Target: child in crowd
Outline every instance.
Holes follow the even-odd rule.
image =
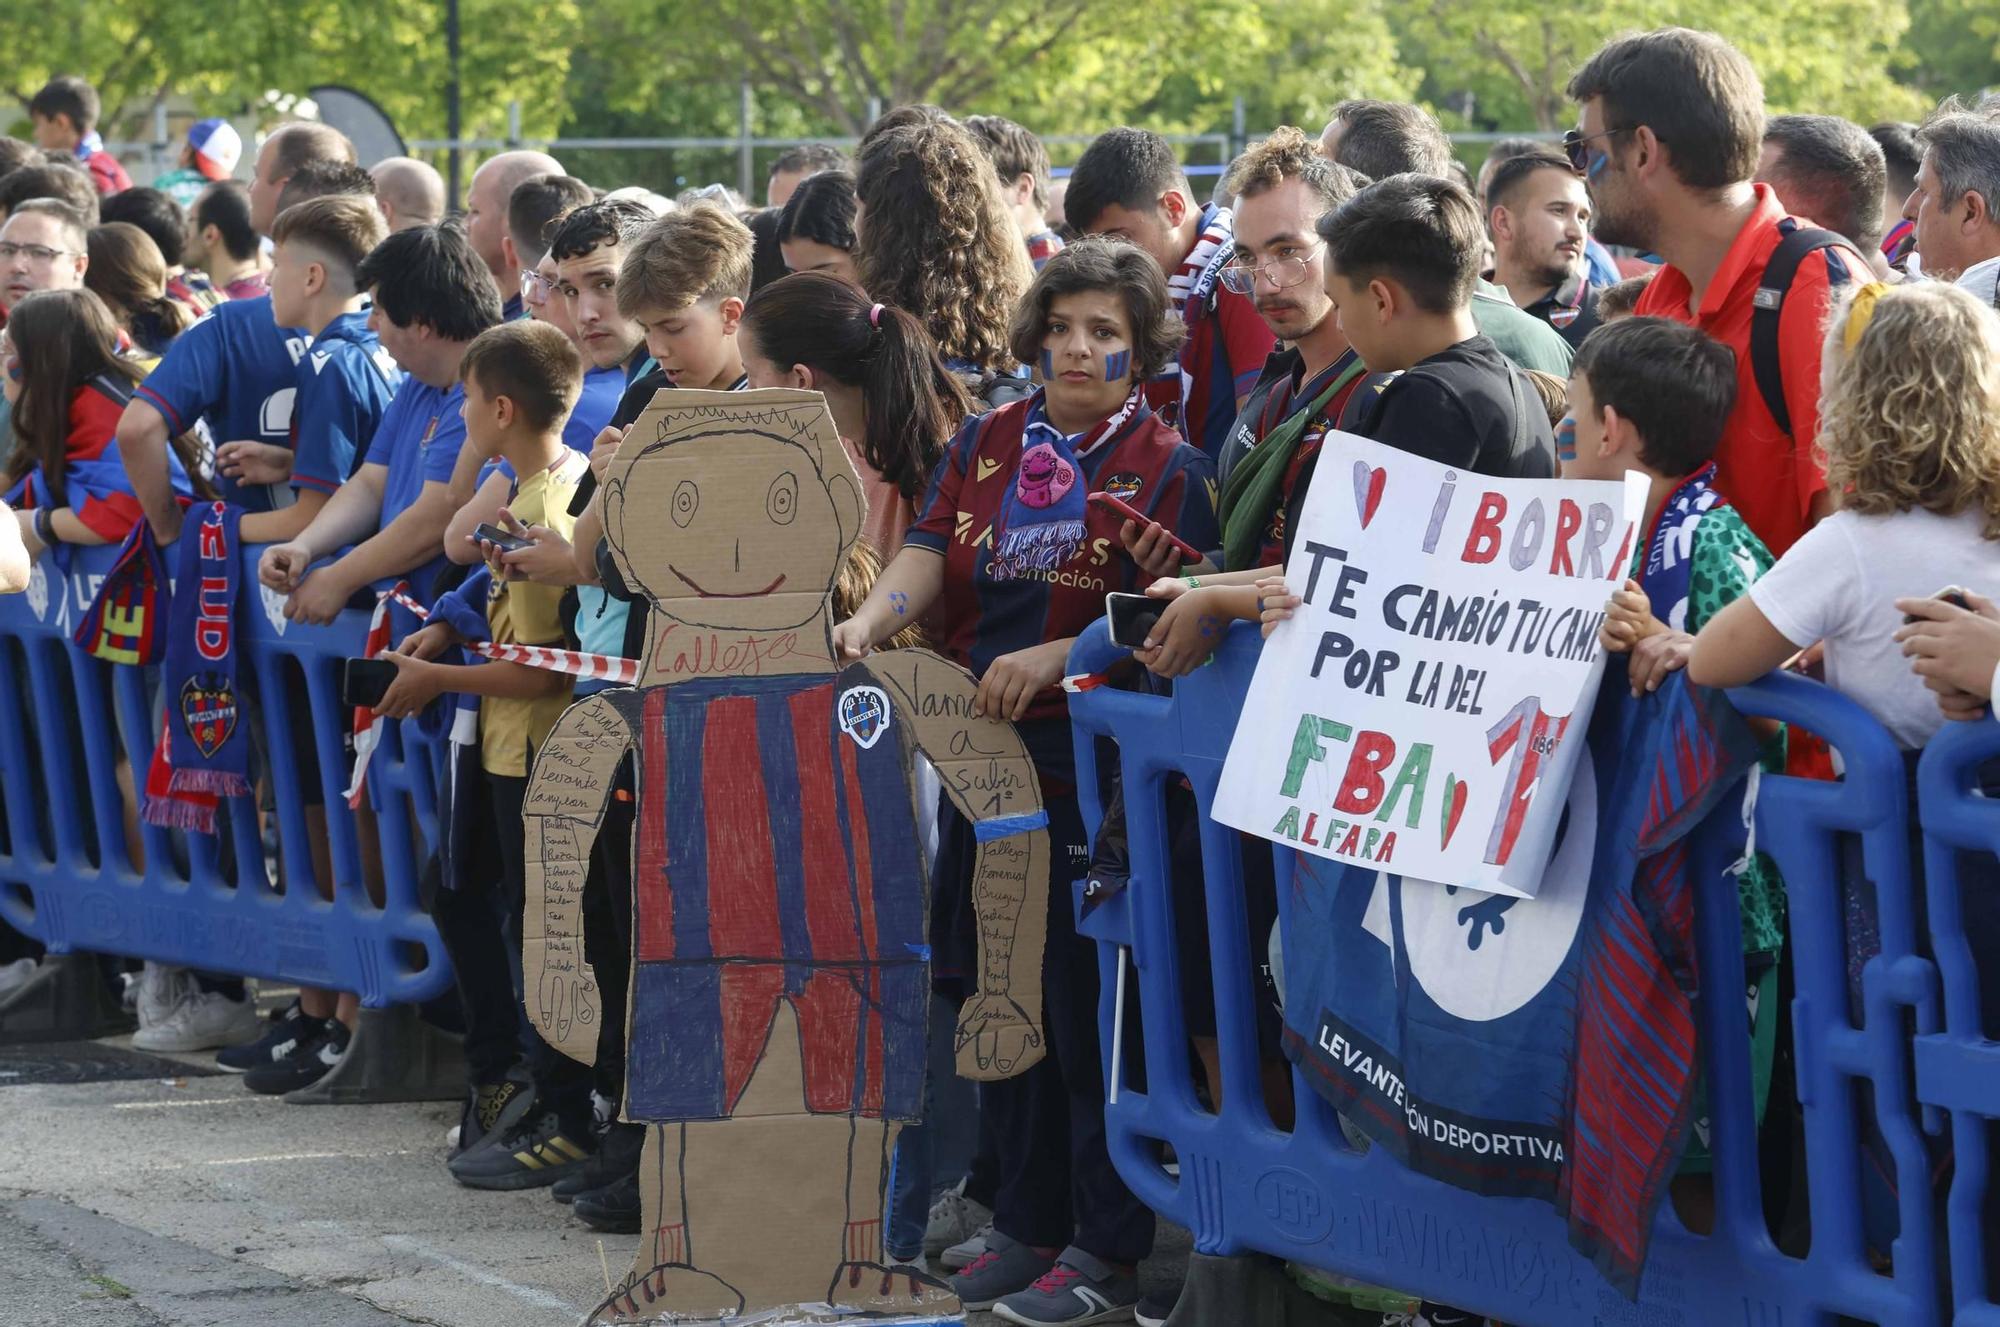
[[[91,228],[86,243],[89,265],[85,272],[85,286],[103,300],[148,370],[164,354],[169,344],[195,320],[196,312],[168,293],[168,266],[157,245],[145,231],[127,222],[114,222]]]
[[[445,691],[479,695],[479,753],[491,799],[500,870],[497,898],[469,899],[472,881],[439,897],[438,920],[454,959],[465,1009],[474,1093],[449,1170],[459,1182],[473,1188],[516,1189],[547,1186],[578,1172],[593,1149],[589,1071],[528,1033],[529,1062],[536,1102],[512,1129],[494,1129],[484,1108],[503,1092],[521,1024],[517,999],[524,879],[522,802],[534,753],[571,700],[570,680],[560,673],[502,661],[452,665],[436,661],[445,648],[466,638],[439,620],[406,638],[389,656],[399,673],[375,711],[385,717],[411,717]],[[505,461],[516,477],[508,505],[526,522],[568,533],[570,497],[589,466],[585,456],[563,444],[562,429],[581,389],[584,362],[570,339],[548,324],[520,320],[487,330],[467,347],[461,365],[467,445],[485,461]],[[502,573],[490,579],[485,608],[487,638],[497,644],[560,646],[560,590]],[[503,962],[464,941],[489,938],[452,922],[461,910],[498,905],[506,953]]]
[[[1569,413],[1557,433],[1564,478],[1610,480],[1637,472],[1649,481],[1648,497],[1629,578],[1612,598],[1599,640],[1607,651],[1629,654],[1628,679],[1634,697],[1656,690],[1669,673],[1683,666],[1697,633],[1725,607],[1743,597],[1773,562],[1769,551],[1715,488],[1713,456],[1736,398],[1736,363],[1728,348],[1690,325],[1653,317],[1634,317],[1601,326],[1584,341],[1571,368]],[[1783,945],[1784,885],[1768,855],[1757,853],[1736,878],[1751,1020],[1753,1100],[1758,1119],[1763,1117],[1773,1071],[1779,1007],[1778,964]],[[1684,1219],[1706,1218],[1712,1199],[1703,1185],[1676,1183]],[[1684,1154],[1682,1176],[1709,1173],[1713,1160],[1699,1130]],[[1765,754],[1765,769],[1783,773],[1785,759],[1780,736]],[[1696,1120],[1707,1119],[1705,1085],[1696,1103]]]
[[[856,196],[854,176],[844,171],[826,171],[806,178],[785,204],[778,219],[776,237],[786,267],[791,273],[825,272],[859,286],[859,279],[852,252],[856,243]]]
[[[337,194],[299,204],[280,214],[273,230],[273,265],[269,280],[272,315],[280,327],[301,327],[311,338],[311,351],[297,362],[293,409],[293,456],[289,480],[295,501],[274,511],[247,513],[241,523],[244,543],[284,542],[297,536],[353,472],[405,377],[369,327],[369,302],[359,289],[356,275],[363,259],[386,237],[387,228],[372,198]]]
[[[700,204],[657,219],[632,245],[619,267],[616,282],[617,311],[640,327],[647,349],[674,387],[735,391],[746,385],[738,331],[745,303],[750,295],[755,240],[747,226],[722,207]]]

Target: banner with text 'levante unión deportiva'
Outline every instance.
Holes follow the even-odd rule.
[[[1608,596],[1623,580],[1646,490],[1642,479],[1614,482],[1497,479],[1453,468],[1338,432],[1326,438],[1286,571],[1288,587],[1305,601],[1265,644],[1231,747],[1213,811],[1216,820],[1315,855],[1464,889],[1533,899],[1551,849],[1604,664],[1597,638]]]

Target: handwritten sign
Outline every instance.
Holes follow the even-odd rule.
[[[1337,861],[1378,865],[1400,875],[1524,898],[1535,897],[1603,665],[1597,637],[1605,602],[1625,574],[1645,493],[1643,478],[1617,482],[1497,479],[1453,469],[1349,434],[1329,437],[1306,502],[1287,574],[1288,587],[1306,602],[1266,642],[1227,760],[1213,815],[1222,823]]]

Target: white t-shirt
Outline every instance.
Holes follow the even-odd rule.
[[[1752,600],[1780,634],[1799,647],[1826,640],[1826,681],[1869,711],[1905,749],[1921,748],[1944,723],[1935,694],[1926,688],[1893,636],[1903,623],[1895,599],[1928,597],[1950,584],[1991,597],[2000,592],[2000,542],[1982,538],[1982,513],[1976,509],[1948,517],[1918,510],[1878,517],[1837,511],[1802,537],[1749,591]]]

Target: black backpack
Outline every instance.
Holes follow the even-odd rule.
[[[1836,245],[1859,249],[1843,236],[1830,230],[1800,227],[1789,219],[1780,225],[1792,226],[1770,257],[1754,297],[1750,337],[1750,354],[1753,373],[1761,397],[1782,432],[1792,437],[1793,429],[1785,396],[1779,342],[1782,306],[1801,263],[1808,255]]]

